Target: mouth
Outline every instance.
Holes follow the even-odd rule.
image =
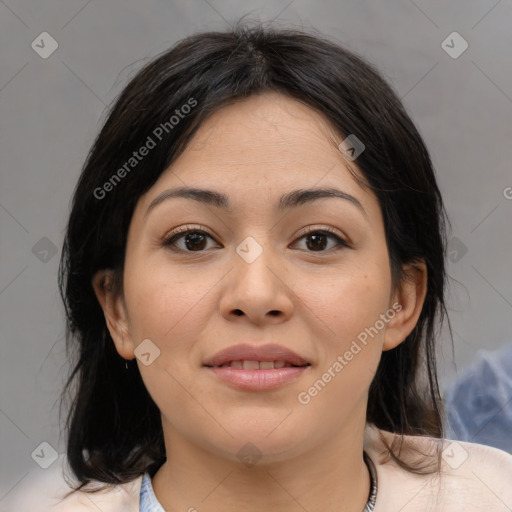
[[[204,365],[211,368],[226,368],[226,367],[243,370],[270,370],[293,367],[296,368],[300,368],[310,366],[310,363],[298,364],[294,364],[288,361],[282,360],[261,361],[255,360],[232,360],[219,365],[214,366]]]
[[[215,355],[204,362],[204,366],[211,367],[223,367],[227,366],[240,369],[255,370],[261,369],[262,370],[280,368],[293,366],[300,367],[311,363],[293,351],[283,346],[274,344],[256,345],[240,344],[228,347],[216,353]]]
[[[291,350],[281,346],[268,344],[260,346],[238,345],[230,347],[219,352],[203,365],[217,379],[226,384],[239,390],[254,391],[270,390],[294,382],[302,376],[312,364]]]

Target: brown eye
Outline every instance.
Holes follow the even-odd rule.
[[[208,243],[208,239],[214,240],[209,234],[201,230],[194,229],[190,229],[173,235],[165,240],[162,245],[178,251],[189,252],[203,252],[207,247]]]
[[[305,240],[305,250],[312,252],[328,252],[333,249],[336,250],[342,247],[350,247],[342,238],[328,230],[312,230],[299,238],[299,241]],[[334,242],[329,248],[329,240]]]
[[[307,239],[306,245],[308,249],[316,251],[319,250],[324,250],[328,244],[328,236],[323,233],[317,233],[315,234],[311,234],[307,235],[306,239]]]

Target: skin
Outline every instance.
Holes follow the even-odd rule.
[[[122,296],[118,297],[101,283],[110,271],[99,271],[92,282],[119,355],[130,360],[141,341],[149,338],[161,353],[148,367],[136,359],[146,387],[161,411],[168,459],[152,479],[156,497],[167,511],[197,509],[203,511],[303,510],[344,511],[362,510],[368,497],[370,478],[362,457],[368,391],[383,350],[393,349],[406,338],[417,322],[426,293],[426,268],[423,262],[403,267],[412,280],[403,282],[399,291],[392,286],[383,220],[378,200],[371,192],[361,187],[347,169],[350,163],[336,147],[343,139],[321,114],[295,100],[276,93],[264,93],[216,111],[199,129],[189,146],[136,205],[128,234]],[[295,351],[312,364],[298,380],[271,391],[241,391],[224,384],[202,366],[206,358],[227,347],[239,343],[278,343]],[[306,406],[296,396],[314,384],[351,345],[352,341],[397,302],[402,308]],[[280,196],[296,188],[335,187],[359,199],[365,214],[347,199],[325,198],[279,213],[276,208]],[[182,197],[163,201],[144,217],[149,204],[164,190],[184,186],[211,189],[229,196],[230,211]],[[186,226],[208,232],[207,245],[199,252],[182,237],[174,243],[182,253],[162,244],[174,229]],[[234,249],[250,235],[264,250],[254,262],[248,264]],[[301,229],[308,226],[315,231],[330,228],[350,246],[338,246],[330,235],[321,240],[319,251]],[[237,458],[238,451],[250,441],[263,457],[249,468]]]

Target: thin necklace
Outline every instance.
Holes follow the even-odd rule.
[[[375,466],[373,462],[366,452],[363,450],[363,458],[369,470],[370,476],[370,491],[368,500],[362,512],[373,512],[376,500],[377,492],[377,474]]]

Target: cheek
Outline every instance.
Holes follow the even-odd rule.
[[[357,408],[361,405],[373,379],[381,357],[384,333],[387,324],[381,320],[381,315],[388,311],[389,283],[386,272],[379,271],[379,267],[368,265],[359,272],[354,272],[330,281],[329,285],[324,287],[324,295],[312,283],[309,289],[310,298],[309,303],[328,328],[323,330],[323,337],[319,334],[317,346],[320,354],[320,363],[311,379],[301,388],[298,400],[305,408],[311,418],[324,417],[330,418],[325,427],[336,429],[340,423],[353,416]]]
[[[342,349],[366,329],[372,327],[388,307],[390,290],[390,274],[385,264],[381,265],[376,261],[368,260],[363,263],[334,271],[320,279],[304,278],[300,294],[304,301],[317,318],[324,324],[327,335],[326,339],[330,340],[331,349]]]
[[[148,266],[140,265],[127,266],[126,271],[125,288],[127,300],[127,307],[130,314],[130,329],[136,339],[150,338],[163,347],[169,345],[170,340],[188,340],[201,325],[203,319],[207,318],[204,298],[213,287],[218,280],[204,271],[200,273],[183,269],[178,272],[169,265],[163,262],[157,265]]]
[[[158,356],[147,366],[137,359],[138,366],[146,388],[160,410],[167,414],[177,410],[185,417],[205,414],[195,401],[190,399],[191,396],[200,396],[204,392],[190,376],[198,362],[196,348],[199,341],[204,341],[204,331],[211,314],[211,303],[208,307],[208,293],[219,279],[208,278],[208,273],[201,273],[171,270],[169,265],[162,264],[158,266],[131,266],[126,264],[126,275],[132,277],[125,280],[125,291],[130,319],[130,332],[136,346],[144,339],[150,339],[159,350]],[[174,416],[172,423],[177,422]]]
[[[180,383],[192,391],[194,384],[190,382],[190,372],[198,363],[198,347],[211,333],[207,327],[212,315],[212,305],[209,296],[220,279],[218,275],[204,270],[199,273],[190,267],[177,271],[164,259],[157,264],[149,265],[135,265],[128,261],[125,270],[125,292],[129,314],[129,330],[135,346],[147,338],[156,345],[158,356],[149,366],[137,362],[143,379],[150,394],[159,406],[166,407],[183,400],[183,390]],[[159,403],[162,399],[166,403]]]

